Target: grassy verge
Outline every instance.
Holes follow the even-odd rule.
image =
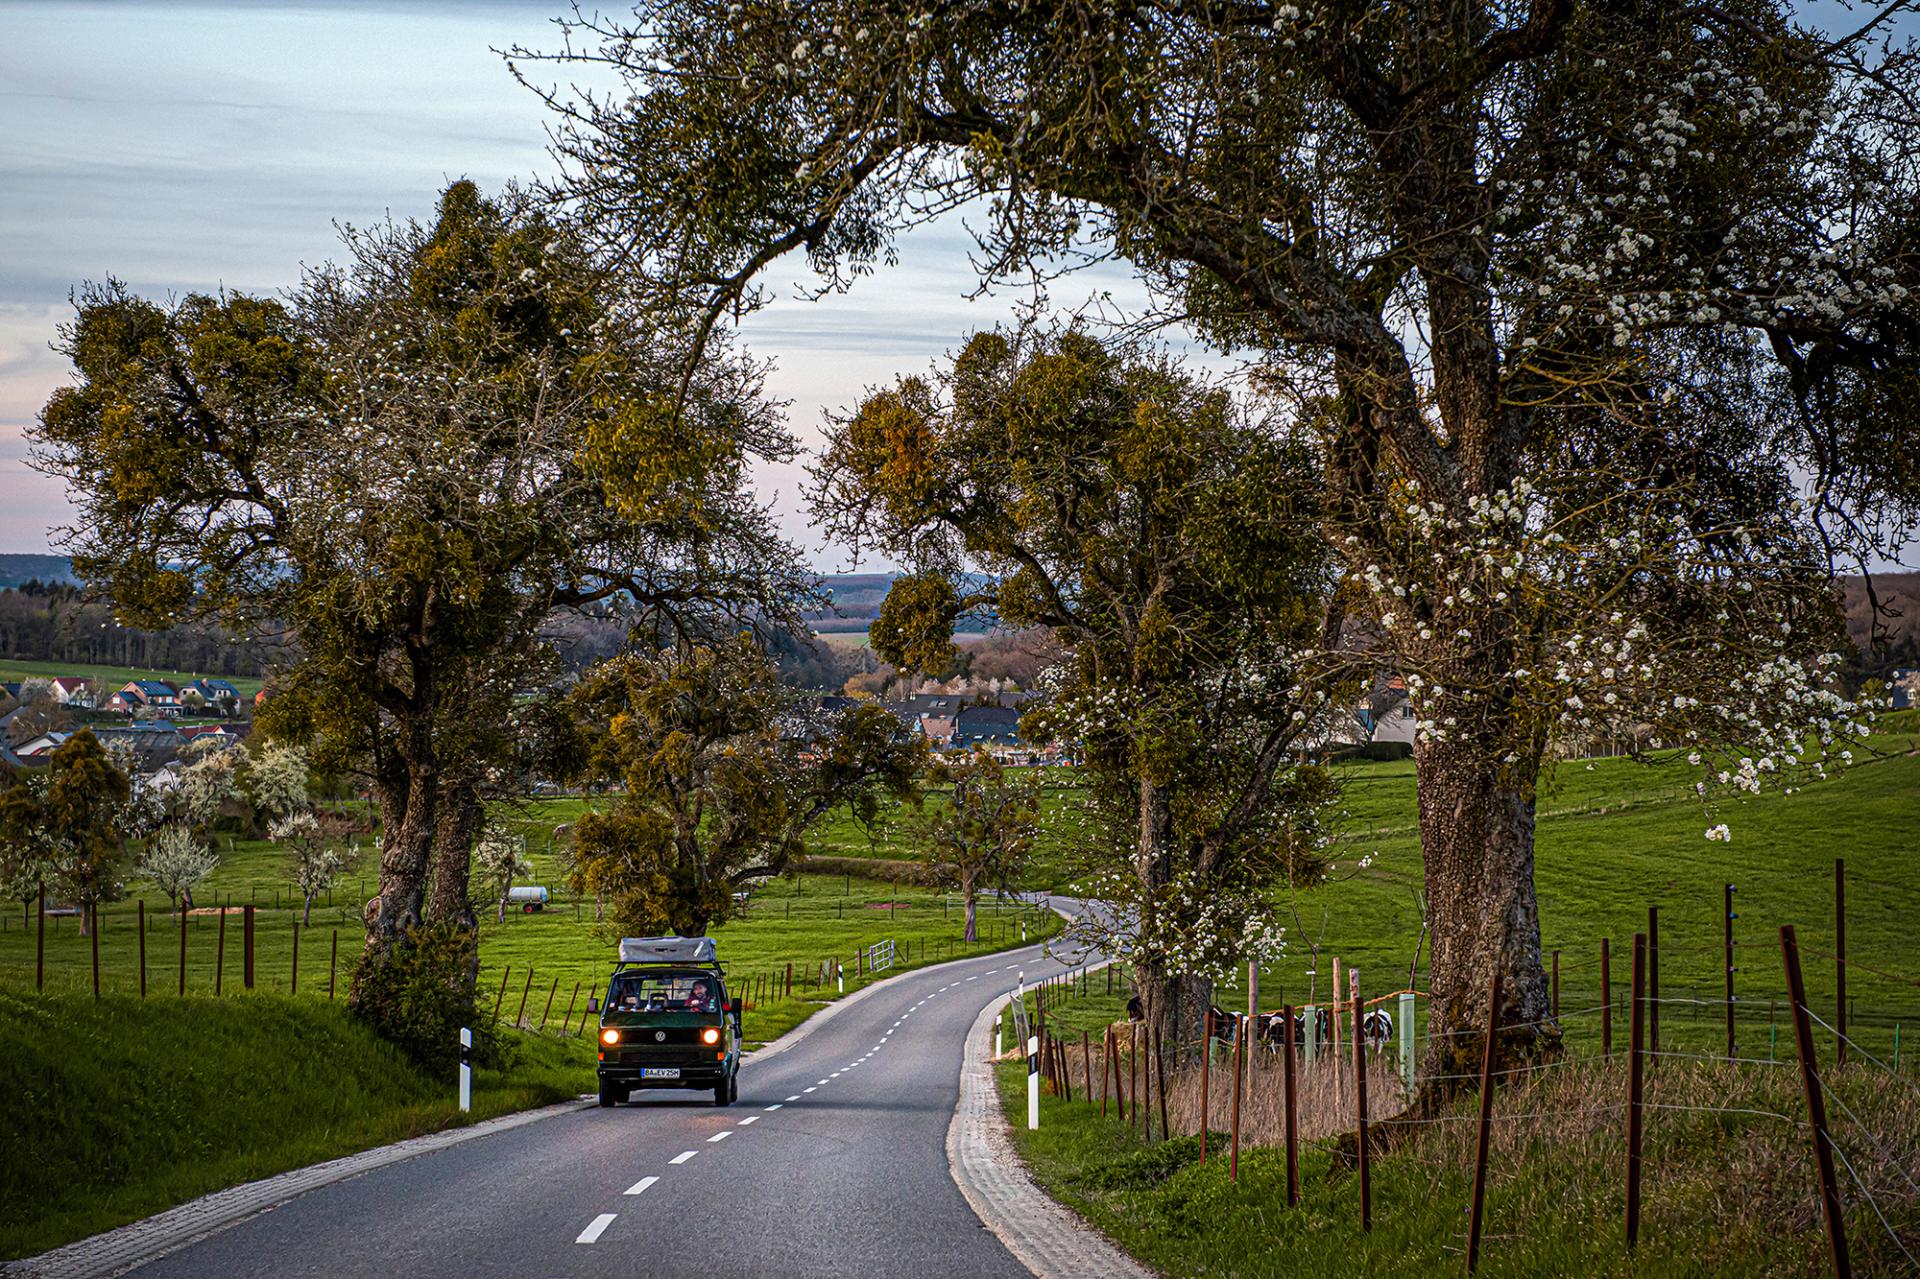
[[[1624,1068],[1617,1060],[1549,1070],[1501,1095],[1495,1110],[1480,1275],[1491,1276],[1814,1276],[1827,1272],[1810,1145],[1796,1118],[1805,1114],[1795,1071],[1718,1065],[1663,1066],[1650,1081],[1641,1242],[1631,1255],[1622,1242]],[[1291,1277],[1460,1272],[1465,1250],[1475,1136],[1471,1098],[1447,1120],[1424,1127],[1372,1167],[1373,1229],[1360,1230],[1357,1177],[1336,1164],[1328,1141],[1306,1145],[1300,1163],[1301,1202],[1287,1208],[1284,1154],[1279,1148],[1242,1147],[1238,1182],[1229,1179],[1225,1133],[1213,1133],[1209,1162],[1201,1166],[1197,1136],[1147,1142],[1116,1118],[1100,1119],[1098,1103],[1043,1096],[1039,1131],[1025,1129],[1025,1067],[1010,1061],[999,1068],[1000,1095],[1021,1156],[1039,1183],[1140,1260],[1169,1275]],[[1920,1197],[1899,1169],[1920,1157],[1920,1112],[1913,1095],[1858,1070],[1832,1080],[1861,1123],[1842,1119],[1841,1145],[1873,1194],[1873,1205],[1853,1186],[1844,1195],[1855,1273],[1907,1273],[1904,1248],[1920,1252]]]
[[[245,998],[141,1000],[136,997],[36,996],[0,989],[0,1204],[0,1259],[29,1255],[142,1217],[204,1193],[430,1131],[578,1096],[591,1078],[592,1046],[588,1040],[508,1033],[507,1069],[477,1071],[471,1117],[456,1110],[454,1080],[430,1077],[346,1015],[343,1007],[320,1000],[257,994]]]

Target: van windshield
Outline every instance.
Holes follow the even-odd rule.
[[[608,1010],[615,1011],[712,1013],[719,1011],[719,983],[713,974],[700,971],[645,970],[624,972],[614,976],[608,1001]]]

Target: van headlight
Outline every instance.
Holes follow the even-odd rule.
[[[620,1039],[620,1033],[618,1029],[613,1028],[609,1028],[602,1031],[601,1037],[602,1042],[607,1045],[614,1045],[619,1043]]]
[[[718,1044],[720,1037],[720,1030],[717,1028],[708,1028],[702,1031],[702,1039],[705,1044],[711,1045]]]

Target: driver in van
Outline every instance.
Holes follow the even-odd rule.
[[[715,1011],[713,987],[707,979],[701,977],[693,983],[689,991],[686,1004],[687,1010],[692,1012],[709,1013]]]

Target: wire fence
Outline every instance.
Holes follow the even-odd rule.
[[[1420,1034],[1367,1020],[1375,1010],[1426,1015],[1420,990],[1367,998],[1351,977],[1342,998],[1308,1006],[1262,1002],[1257,1017],[1225,1013],[1202,1044],[1154,1045],[1138,1021],[1068,1032],[1042,1049],[1040,1069],[1054,1092],[1079,1090],[1149,1141],[1188,1136],[1235,1178],[1241,1147],[1284,1148],[1290,1198],[1302,1143],[1336,1141],[1338,1176],[1357,1176],[1360,1225],[1397,1212],[1427,1216],[1431,1203],[1468,1199],[1449,1246],[1476,1268],[1483,1250],[1551,1231],[1589,1232],[1594,1211],[1613,1217],[1618,1246],[1633,1254],[1664,1248],[1717,1250],[1716,1241],[1743,1237],[1780,1273],[1920,1274],[1920,1083],[1901,1035],[1920,1015],[1903,993],[1920,983],[1878,955],[1870,967],[1847,956],[1842,867],[1836,867],[1834,927],[1805,942],[1791,926],[1736,935],[1733,910],[1711,943],[1679,934],[1651,911],[1648,931],[1580,957],[1549,953],[1547,1010],[1516,1016],[1538,993],[1505,999],[1497,987],[1480,993],[1479,1007],[1500,1010],[1493,1029],[1423,1026]],[[1361,1167],[1361,1151],[1395,1160],[1394,1198],[1380,1202]],[[1697,970],[1676,990],[1681,956],[1705,957],[1720,989],[1706,989]],[[1064,1022],[1076,990],[1070,983],[1046,996]],[[1827,979],[1810,992],[1809,969]]]

